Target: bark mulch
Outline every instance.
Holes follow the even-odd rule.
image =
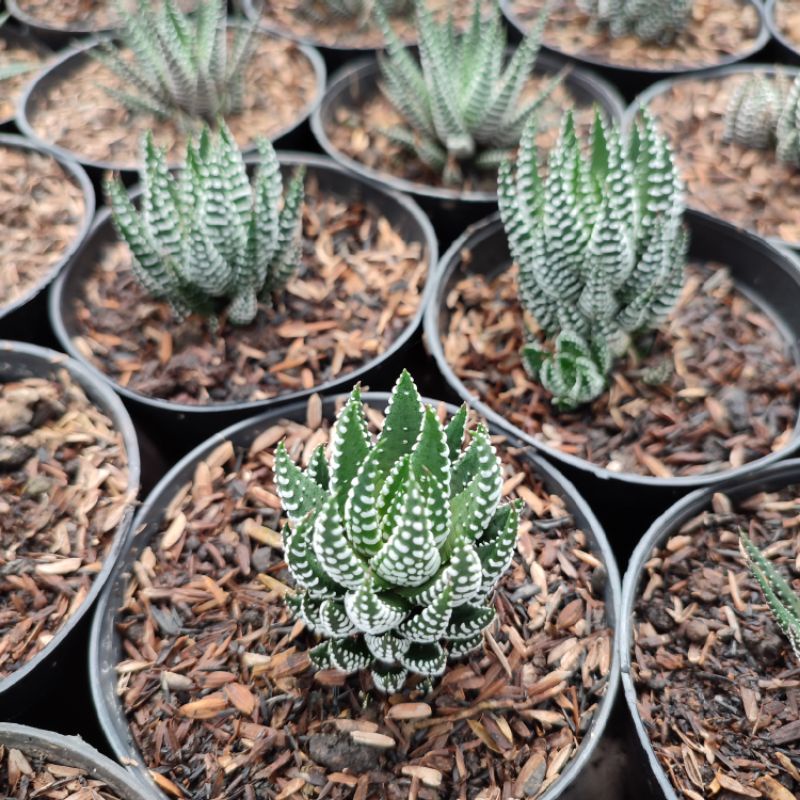
[[[545,44],[562,53],[579,57],[584,56],[602,60],[617,66],[654,70],[711,66],[728,56],[739,54],[751,48],[759,33],[759,17],[752,3],[741,0],[695,0],[692,20],[670,45],[664,46],[654,43],[644,43],[634,36],[612,38],[605,28],[597,29],[587,15],[578,9],[575,0],[556,0],[547,25],[544,37]],[[522,23],[532,24],[545,4],[544,0],[512,0],[511,7]]]
[[[122,438],[108,417],[93,406],[80,386],[63,369],[52,379],[29,378],[0,384],[0,678],[10,675],[42,651],[82,605],[110,547],[116,527],[134,499],[128,495],[127,461]]]
[[[12,117],[15,113],[17,102],[24,88],[35,75],[38,69],[43,66],[51,55],[46,49],[33,43],[33,41],[26,42],[18,37],[8,38],[0,30],[0,69],[16,64],[31,64],[34,69],[0,81],[0,120],[5,120]]]
[[[103,87],[127,89],[120,78],[103,65],[86,55],[80,58],[75,69],[48,87],[41,87],[33,99],[29,114],[29,123],[43,139],[66,148],[82,159],[111,162],[121,169],[136,169],[140,164],[141,139],[146,131],[152,130],[156,144],[167,148],[170,159],[176,162],[183,158],[187,134],[175,121],[160,119],[142,112],[131,112],[107,94]],[[259,136],[269,137],[293,122],[313,99],[317,90],[316,76],[311,63],[294,43],[266,35],[257,35],[253,56],[245,70],[244,110],[239,114],[227,117],[226,121],[236,139],[243,148],[251,146]]]
[[[800,0],[778,0],[775,4],[775,16],[778,27],[785,37],[791,41],[800,49]]]
[[[104,782],[96,777],[89,769],[56,763],[37,753],[29,753],[0,744],[0,783],[4,797],[10,800],[119,800],[119,795]]]
[[[306,424],[282,421],[261,433],[245,451],[225,442],[196,467],[193,479],[169,498],[161,529],[137,559],[117,622],[125,658],[116,667],[119,693],[133,736],[154,779],[169,797],[286,798],[297,795],[318,798],[373,800],[537,797],[557,778],[576,751],[605,692],[612,659],[613,636],[604,613],[605,568],[591,552],[586,533],[577,530],[560,497],[547,494],[529,464],[498,441],[505,466],[505,496],[522,498],[526,505],[515,561],[496,592],[495,603],[500,621],[486,637],[483,649],[465,660],[454,662],[429,692],[412,677],[403,693],[387,697],[373,691],[367,674],[348,676],[335,670],[313,672],[307,654],[315,639],[292,619],[280,597],[291,591],[282,553],[279,504],[272,478],[273,446],[286,435],[290,452],[306,461],[315,446],[329,438],[317,395],[309,402]],[[369,413],[373,430],[383,422],[381,413]]]
[[[549,445],[613,471],[667,477],[706,474],[736,467],[779,449],[788,442],[796,421],[800,372],[775,324],[737,290],[726,269],[718,266],[690,264],[682,297],[664,327],[618,361],[607,391],[593,403],[568,413],[553,408],[546,392],[526,372],[520,357],[526,326],[536,332],[535,321],[524,318],[517,297],[516,266],[490,280],[471,274],[458,282],[447,297],[448,319],[443,340],[444,356],[467,388],[506,420]],[[667,375],[664,383],[650,384],[655,372]]]
[[[658,120],[660,128],[671,140],[679,167],[687,188],[687,199],[690,205],[743,227],[753,228],[762,235],[778,237],[790,243],[800,242],[800,171],[791,165],[779,161],[774,149],[754,149],[723,141],[725,111],[732,92],[751,73],[744,73],[709,79],[682,80],[649,102],[648,108]]]
[[[307,389],[347,373],[384,352],[409,324],[418,309],[427,276],[427,260],[421,244],[407,242],[375,208],[321,194],[311,179],[306,182],[307,199],[303,220],[303,256],[300,267],[270,308],[261,308],[253,325],[238,328],[223,322],[215,333],[207,321],[195,316],[177,323],[168,304],[151,298],[140,286],[130,270],[130,253],[122,242],[104,247],[74,304],[75,344],[88,359],[119,384],[152,397],[192,404],[264,400],[288,391]]]
[[[86,210],[82,189],[53,157],[23,148],[0,146],[0,309],[18,299],[44,279],[74,240],[82,224]]]
[[[33,19],[38,20],[51,27],[68,29],[74,27],[99,31],[108,29],[119,24],[120,20],[113,0],[60,0],[56,4],[50,0],[16,0],[20,10]],[[186,12],[196,5],[196,0],[177,0],[177,6]],[[130,12],[137,8],[137,0],[122,0],[121,6]]]
[[[632,673],[637,685],[639,711],[658,758],[679,796],[687,800],[761,798],[768,800],[795,800],[800,794],[800,667],[772,618],[756,582],[745,565],[738,549],[738,531],[749,529],[751,537],[798,589],[798,555],[800,544],[800,487],[795,485],[776,492],[760,493],[734,505],[726,495],[715,494],[712,508],[693,519],[653,551],[642,580],[633,623],[634,639]]]

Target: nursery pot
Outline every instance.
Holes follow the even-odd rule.
[[[6,24],[0,30],[0,39],[4,40],[15,46],[25,47],[34,50],[42,57],[46,57],[52,54],[51,49],[37,39],[23,31],[13,28]],[[0,116],[0,130],[14,130],[14,112],[13,110],[6,116]],[[30,73],[31,76],[36,70]],[[30,76],[26,73],[26,78]]]
[[[45,762],[86,770],[88,779],[102,781],[122,800],[152,800],[152,796],[143,790],[123,768],[89,745],[78,736],[65,736],[48,731],[21,725],[0,723],[0,745],[8,750],[16,749],[29,759],[40,759]],[[4,790],[11,791],[11,787],[5,786]]]
[[[545,36],[542,47],[549,52],[596,70],[604,78],[612,83],[630,100],[657,80],[686,73],[700,74],[717,67],[742,61],[750,58],[763,49],[770,40],[770,31],[767,26],[765,11],[760,0],[747,0],[748,5],[754,7],[759,19],[759,32],[751,46],[739,53],[722,56],[715,61],[706,65],[674,65],[661,68],[653,67],[637,67],[622,65],[600,56],[588,54],[569,53],[547,45]],[[499,0],[502,11],[509,22],[523,36],[530,27],[530,23],[523,21],[515,11],[513,0]]]
[[[498,203],[496,190],[462,190],[455,188],[433,186],[395,176],[388,172],[367,166],[339,150],[329,136],[329,132],[336,124],[336,114],[338,107],[355,108],[362,106],[379,92],[380,69],[377,61],[371,57],[345,65],[331,78],[321,104],[314,112],[311,119],[312,131],[323,150],[351,173],[393,189],[411,194],[419,203],[432,220],[442,246],[448,246],[463,230],[465,225],[477,221],[493,211]],[[569,71],[563,81],[579,104],[597,104],[612,121],[621,119],[623,111],[622,101],[615,89],[605,81],[587,70],[576,68]],[[536,63],[536,70],[552,76],[564,66],[564,59],[540,53]]]
[[[53,152],[49,148],[38,145],[21,136],[10,134],[0,134],[0,146],[25,149],[53,158],[78,185],[83,195],[84,215],[73,240],[40,280],[21,296],[0,308],[0,338],[28,341],[48,346],[55,344],[47,315],[46,289],[63,267],[78,250],[88,235],[95,209],[95,195],[91,182],[82,167],[69,156]],[[28,235],[35,236],[35,232],[30,231]]]
[[[800,63],[800,45],[796,42],[790,39],[779,26],[776,15],[777,10],[777,6],[780,0],[766,0],[764,7],[765,22],[773,39],[777,44],[781,55],[787,59],[790,63]]]
[[[723,492],[735,503],[760,492],[773,492],[800,480],[800,460],[793,459],[769,465],[717,485],[696,490],[673,505],[655,520],[634,551],[624,576],[620,624],[618,640],[621,651],[623,693],[637,733],[630,744],[629,756],[631,761],[643,765],[649,790],[648,797],[658,800],[681,800],[658,760],[637,707],[637,692],[631,672],[632,650],[634,643],[633,626],[636,601],[646,579],[646,565],[652,556],[653,551],[678,531],[687,522],[711,507],[712,496],[717,492]]]
[[[421,324],[425,305],[431,296],[432,278],[438,255],[436,238],[430,223],[414,202],[405,196],[353,177],[329,159],[300,153],[280,153],[280,161],[285,168],[306,164],[308,176],[318,179],[321,193],[370,204],[409,242],[417,242],[422,246],[428,269],[425,288],[417,310],[403,331],[383,353],[353,370],[311,388],[292,390],[272,399],[196,405],[172,402],[148,396],[120,385],[89,363],[73,342],[77,329],[72,300],[82,291],[83,281],[96,264],[97,254],[104,244],[117,240],[107,208],[99,213],[85,246],[54,286],[50,296],[50,318],[59,341],[66,351],[86,364],[93,374],[120,394],[136,417],[153,432],[161,447],[174,455],[181,455],[216,431],[256,413],[305,397],[315,392],[325,393],[343,389],[362,379],[374,388],[389,387],[396,376]],[[248,158],[250,164],[257,164],[258,156]]]
[[[306,421],[307,403],[300,402],[239,423],[218,433],[197,447],[170,470],[141,506],[134,522],[135,535],[129,539],[127,552],[118,563],[102,597],[95,616],[90,639],[90,677],[95,707],[106,737],[115,755],[145,784],[154,786],[132,737],[116,687],[117,675],[115,666],[124,656],[115,616],[123,601],[134,563],[159,532],[166,508],[178,490],[193,478],[197,465],[225,441],[237,448],[248,448],[257,436],[283,419],[301,422]],[[548,491],[563,496],[577,526],[587,534],[587,547],[605,566],[606,578],[604,591],[609,626],[615,629],[619,599],[617,567],[605,534],[590,508],[572,484],[551,465],[536,455],[527,451],[518,458],[530,459]],[[540,800],[555,800],[570,786],[577,783],[583,766],[588,763],[612,711],[618,682],[617,652],[613,656],[606,692],[577,753],[558,779],[541,795]],[[367,393],[361,398],[368,407],[384,410],[390,395],[384,393]],[[337,401],[345,398],[327,397],[322,400],[322,419],[334,419]],[[451,416],[458,409],[448,405],[447,412]],[[509,446],[522,444],[509,436]]]
[[[140,456],[135,431],[123,404],[110,388],[83,366],[61,353],[25,343],[0,341],[0,381],[7,381],[33,377],[48,377],[58,370],[67,370],[74,381],[82,387],[90,400],[110,418],[115,429],[121,433],[127,460],[129,490],[132,500],[116,527],[110,547],[85,599],[64,625],[57,631],[50,642],[21,667],[0,681],[0,720],[18,719],[44,701],[53,691],[65,689],[52,676],[69,674],[78,665],[83,666],[83,651],[77,648],[88,627],[89,612],[112,571],[115,562],[124,549],[124,542],[130,529],[133,516],[133,501],[139,488],[140,474]]]
[[[721,473],[665,478],[612,471],[563,451],[518,429],[471,392],[453,371],[445,358],[441,337],[448,331],[447,296],[457,281],[467,274],[478,272],[494,278],[512,264],[506,237],[499,215],[494,215],[467,230],[443,256],[437,271],[433,298],[426,312],[424,332],[426,343],[454,396],[465,400],[494,425],[511,432],[557,463],[567,477],[574,482],[607,529],[614,530],[613,544],[618,558],[623,561],[654,517],[689,491],[726,479],[743,478],[760,472],[766,465],[790,454],[800,448],[800,424],[796,424],[790,441],[783,449]],[[774,321],[788,343],[795,361],[799,361],[800,319],[797,310],[800,299],[800,264],[788,250],[775,248],[759,237],[699,212],[689,211],[684,216],[690,232],[690,259],[715,261],[727,265],[738,289]],[[471,253],[469,264],[465,266],[461,257],[463,250]]]

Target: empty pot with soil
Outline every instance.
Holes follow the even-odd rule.
[[[498,489],[488,513],[505,508],[509,565],[481,616],[471,655],[455,657],[455,640],[448,644],[452,658],[445,667],[440,643],[396,647],[413,666],[390,689],[392,655],[384,653],[387,663],[362,661],[363,638],[320,639],[299,619],[316,605],[304,592],[298,618],[283,598],[302,591],[305,571],[295,559],[299,514],[331,506],[310,483],[293,508],[292,537],[281,536],[281,494],[287,503],[291,490],[276,486],[273,468],[293,474],[292,460],[320,475],[336,409],[341,411],[330,455],[330,473],[337,482],[365,456],[354,440],[368,434],[359,420],[361,400],[316,397],[239,424],[211,438],[176,465],[147,500],[136,520],[142,527],[112,581],[95,618],[90,649],[93,696],[104,730],[117,756],[167,796],[195,796],[203,785],[222,795],[237,790],[256,797],[265,790],[343,798],[357,791],[363,798],[459,797],[495,787],[518,797],[555,799],[575,778],[598,741],[613,702],[617,678],[612,644],[616,613],[616,568],[604,535],[585,503],[556,470],[505,435],[490,431],[501,462],[485,461]],[[402,377],[388,415],[386,394],[365,394],[370,439],[381,428],[386,435],[372,450],[407,464],[422,408],[406,391],[410,377]],[[488,434],[468,422],[471,454],[453,474],[454,488],[465,477],[460,471],[489,445]],[[425,431],[442,430],[440,420],[457,412],[441,403],[425,415]],[[447,427],[451,459],[462,447],[456,421]],[[400,451],[379,444],[405,431],[407,440]],[[453,609],[453,626],[466,633],[462,606]],[[469,518],[454,512],[452,533]],[[319,640],[333,661],[321,666]],[[351,650],[359,663],[341,664]],[[435,458],[434,451],[420,446],[414,451]],[[355,526],[352,502],[347,531]],[[441,675],[424,679],[423,670]]]
[[[0,21],[0,126],[4,128],[9,127],[14,118],[17,101],[26,85],[53,54],[49,49],[31,35],[16,29]],[[4,18],[0,13],[0,20]]]
[[[49,344],[52,338],[47,317],[45,289],[86,238],[94,215],[95,195],[86,173],[73,159],[57,155],[19,136],[2,134],[0,138],[0,336]]]
[[[2,538],[0,580],[0,716],[9,721],[46,700],[54,687],[52,677],[82,655],[74,651],[88,613],[110,573],[130,527],[139,481],[139,455],[134,428],[119,398],[85,368],[60,353],[23,343],[1,342],[0,347],[0,534]]]
[[[800,510],[800,461],[791,460],[771,465],[751,475],[693,492],[657,518],[635,551],[624,580],[621,647],[624,692],[638,735],[639,763],[647,763],[651,797],[672,800],[695,800],[709,796],[793,798],[800,794],[800,774],[797,769],[797,661],[771,613],[739,547],[740,533],[744,532],[797,591],[798,517]]]

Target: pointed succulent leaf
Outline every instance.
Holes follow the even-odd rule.
[[[311,477],[300,470],[294,463],[289,456],[284,443],[280,442],[275,452],[274,465],[274,473],[276,485],[283,508],[292,524],[297,525],[312,510],[320,507],[325,496],[325,490]]]
[[[313,520],[307,519],[302,522],[292,531],[287,528],[283,530],[284,555],[289,571],[296,585],[315,597],[328,598],[343,594],[344,590],[330,580],[318,562],[311,546],[311,536]]]
[[[364,638],[367,645],[374,658],[380,661],[392,662],[397,661],[402,654],[406,652],[411,643],[409,640],[401,637],[392,632],[390,632],[380,635],[365,634]]]
[[[327,599],[321,601],[316,618],[317,622],[316,627],[317,632],[326,637],[333,638],[342,638],[355,632],[356,628],[348,616],[342,602],[337,600]]]
[[[413,643],[405,653],[400,656],[399,661],[406,669],[412,672],[427,676],[437,676],[443,673],[446,665],[447,653],[439,644],[427,644]]]
[[[314,527],[312,541],[313,550],[319,564],[332,581],[349,589],[358,589],[366,579],[367,573],[364,562],[355,552],[347,539],[342,515],[335,497],[328,497],[314,517]]]
[[[338,417],[333,430],[330,454],[330,490],[337,498],[343,512],[349,489],[358,469],[359,464],[370,450],[370,444],[366,418],[361,400],[360,389],[356,387]]]
[[[464,605],[453,610],[447,632],[447,638],[452,639],[462,639],[471,637],[483,632],[492,622],[495,617],[495,611],[493,607]]]
[[[401,636],[413,642],[422,643],[429,643],[436,642],[444,636],[449,623],[452,609],[453,593],[453,585],[448,583],[432,603],[415,615],[399,625],[397,631]]]
[[[312,665],[315,669],[320,670],[328,669],[332,666],[330,656],[330,641],[325,641],[316,646],[309,651],[309,657]]]
[[[367,668],[371,662],[371,656],[362,638],[355,639],[351,638],[329,640],[328,655],[331,666],[349,674]]]
[[[422,422],[423,412],[421,398],[410,374],[407,370],[403,370],[392,392],[387,406],[384,424],[375,446],[376,454],[381,471],[386,474],[399,459],[410,453],[418,437]]]
[[[305,477],[312,481],[324,491],[327,491],[329,486],[329,480],[328,463],[326,457],[324,445],[319,445],[313,452],[307,468],[305,472]]]
[[[398,665],[388,666],[390,665],[375,664],[371,671],[373,683],[376,689],[386,694],[394,694],[402,690],[408,675],[408,670]]]
[[[506,571],[511,564],[518,537],[521,501],[500,506],[487,532],[481,540],[477,548],[477,552],[482,566],[482,584],[481,591],[485,594],[492,590],[499,579]]]
[[[375,635],[382,634],[395,629],[407,616],[406,606],[395,599],[381,594],[376,590],[375,581],[373,575],[369,574],[357,589],[349,592],[345,597],[345,606],[348,616],[356,627],[362,632]]]
[[[483,632],[464,638],[451,640],[449,652],[451,658],[459,658],[468,655],[481,647],[484,640]]]

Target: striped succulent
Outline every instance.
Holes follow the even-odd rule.
[[[174,118],[188,126],[199,120],[212,124],[217,117],[238,113],[242,107],[244,92],[244,70],[252,53],[256,21],[236,25],[230,47],[228,40],[227,5],[225,0],[200,0],[193,15],[181,13],[174,0],[166,0],[156,5],[149,0],[138,0],[137,8],[131,12],[118,1],[117,8],[122,24],[120,34],[124,50],[108,39],[89,51],[121,79],[126,88],[103,87],[108,94],[132,110],[153,114],[161,118]]]
[[[145,140],[140,211],[136,210],[119,178],[108,179],[105,186],[116,230],[132,251],[134,275],[150,294],[169,301],[178,317],[194,312],[214,318],[227,304],[227,317],[233,324],[246,325],[255,318],[258,301],[269,302],[272,293],[282,287],[294,271],[299,260],[299,236],[304,195],[302,169],[295,174],[279,206],[283,192],[280,169],[274,149],[266,139],[258,143],[260,161],[251,185],[242,155],[224,122],[215,136],[204,126],[196,144],[188,144],[186,166],[177,178],[168,171],[165,151],[155,146],[149,133]]]
[[[571,113],[567,112],[557,146],[549,155],[546,178],[538,173],[535,123],[528,124],[520,143],[515,169],[509,160],[501,166],[498,183],[500,212],[512,252],[519,269],[520,300],[546,336],[543,344],[535,338],[523,349],[524,362],[561,407],[571,408],[590,401],[602,393],[613,359],[626,351],[634,335],[659,326],[673,306],[683,285],[687,238],[682,222],[682,187],[669,145],[646,113],[625,142],[618,127],[607,127],[596,113],[589,152],[584,154]]]
[[[435,677],[443,672],[448,658],[464,655],[481,645],[483,632],[496,616],[488,596],[509,565],[516,545],[520,507],[501,503],[502,470],[486,429],[480,425],[472,432],[469,446],[462,450],[467,417],[465,406],[443,427],[432,407],[424,407],[410,374],[404,371],[393,389],[381,434],[372,442],[359,390],[355,388],[336,420],[327,460],[322,445],[315,451],[305,472],[296,467],[282,443],[275,455],[275,481],[289,522],[283,533],[285,559],[297,590],[288,600],[296,616],[323,639],[310,653],[317,668],[333,667],[349,672],[370,668],[375,688],[385,692],[400,691],[409,673]]]
[[[756,72],[740,83],[732,94],[726,108],[724,120],[724,141],[732,141],[746,147],[764,149],[772,147],[775,143],[778,120],[786,98],[786,86],[781,77],[772,79]]]
[[[643,41],[670,44],[680,32],[686,28],[692,17],[693,0],[618,0],[578,0],[578,6],[600,25],[606,27],[614,38],[631,34]]]
[[[777,141],[777,155],[780,160],[800,167],[800,77],[796,77],[788,93],[777,123],[776,135]]]
[[[800,597],[780,574],[775,567],[759,550],[744,532],[740,532],[740,548],[744,558],[761,589],[767,603],[778,625],[789,641],[796,658],[800,661]]]
[[[470,24],[464,36],[457,36],[452,19],[445,23],[438,22],[423,0],[416,0],[416,24],[419,43],[419,61],[403,46],[380,7],[376,8],[376,16],[381,25],[387,44],[386,53],[379,58],[382,77],[382,91],[407,123],[384,131],[389,138],[412,153],[431,169],[442,174],[443,182],[450,185],[463,182],[464,166],[468,164],[475,169],[493,169],[516,146],[525,123],[537,110],[560,79],[557,75],[543,91],[526,100],[523,94],[538,53],[546,11],[506,63],[507,40],[499,9],[495,4],[489,19],[483,18],[481,0],[475,0]]]
[[[331,18],[339,18],[345,20],[356,20],[362,25],[369,23],[373,16],[374,9],[379,5],[385,13],[394,16],[408,13],[412,7],[412,0],[308,0],[302,8],[306,15],[322,23]]]

